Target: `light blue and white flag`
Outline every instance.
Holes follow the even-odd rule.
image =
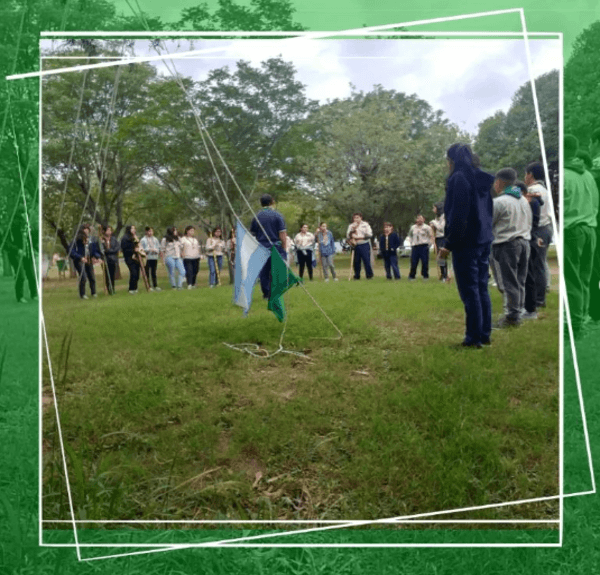
[[[233,300],[234,304],[241,306],[244,310],[244,314],[247,315],[252,303],[252,294],[254,286],[262,269],[270,256],[270,250],[260,245],[256,239],[245,228],[238,220],[236,227],[236,245],[234,279],[234,295]]]

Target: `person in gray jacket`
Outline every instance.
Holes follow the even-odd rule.
[[[515,185],[517,174],[512,168],[505,168],[496,173],[493,189],[497,195],[493,200],[493,211],[492,230],[494,237],[492,245],[494,258],[497,262],[504,290],[505,313],[498,323],[499,328],[519,325],[525,302],[525,287],[530,249],[532,218],[531,210],[527,200],[522,196],[520,188]]]

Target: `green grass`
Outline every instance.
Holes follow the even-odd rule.
[[[231,287],[129,295],[122,281],[116,296],[80,301],[73,281],[48,281],[44,293],[44,310],[55,371],[61,422],[66,443],[76,515],[88,519],[369,519],[554,495],[558,490],[558,301],[553,291],[542,319],[515,330],[493,332],[493,346],[480,351],[449,349],[463,337],[464,315],[455,287],[434,281],[408,283],[406,268],[401,283],[385,281],[380,264],[373,281],[347,282],[348,257],[336,258],[342,277],[339,283],[307,282],[307,287],[345,335],[342,340],[298,287],[287,296],[289,315],[284,347],[306,353],[311,361],[284,354],[263,361],[232,350],[221,344],[252,342],[275,351],[282,327],[266,309],[258,289],[249,318],[231,304]],[[44,410],[44,519],[67,519],[69,514],[53,410]],[[480,518],[556,518],[557,503],[487,510]],[[500,311],[500,295],[492,289],[494,311]],[[44,395],[51,393],[46,369]],[[164,275],[158,283],[168,288]],[[205,271],[199,283],[206,286]]]

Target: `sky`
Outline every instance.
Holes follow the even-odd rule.
[[[169,53],[219,47],[223,51],[185,59],[174,59],[176,71],[195,80],[204,80],[209,70],[226,66],[234,69],[237,61],[243,59],[257,66],[266,59],[279,56],[293,63],[297,71],[297,79],[305,85],[307,97],[325,103],[328,99],[345,98],[351,95],[351,84],[365,92],[371,91],[376,84],[381,84],[384,88],[415,95],[425,100],[435,109],[441,109],[447,118],[463,130],[476,134],[479,123],[499,110],[508,111],[514,93],[522,84],[530,80],[523,40],[474,39],[466,40],[301,40],[292,41],[274,40],[209,40],[195,41],[192,48],[188,40],[166,43]],[[530,40],[531,53],[534,77],[560,67],[560,43],[556,40]],[[135,51],[137,56],[157,54],[145,41],[137,41]],[[165,65],[160,62],[153,62],[160,74],[171,75]]]

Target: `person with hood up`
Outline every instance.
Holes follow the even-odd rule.
[[[492,230],[493,205],[491,191],[494,180],[494,176],[474,166],[472,151],[468,145],[457,143],[448,148],[447,157],[449,172],[446,187],[446,196],[444,204],[446,245],[439,250],[439,256],[446,258],[451,252],[455,279],[459,293],[465,309],[466,327],[464,340],[458,346],[478,349],[491,343],[491,302],[488,290],[490,247],[493,239]]]
[[[596,243],[596,232],[599,201],[599,193],[592,174],[586,170],[583,160],[576,157],[579,144],[576,136],[564,135],[564,144],[564,276],[569,304],[572,327],[575,338],[579,338],[585,335],[585,321],[588,313],[590,300],[590,283],[593,267],[593,260]]]

